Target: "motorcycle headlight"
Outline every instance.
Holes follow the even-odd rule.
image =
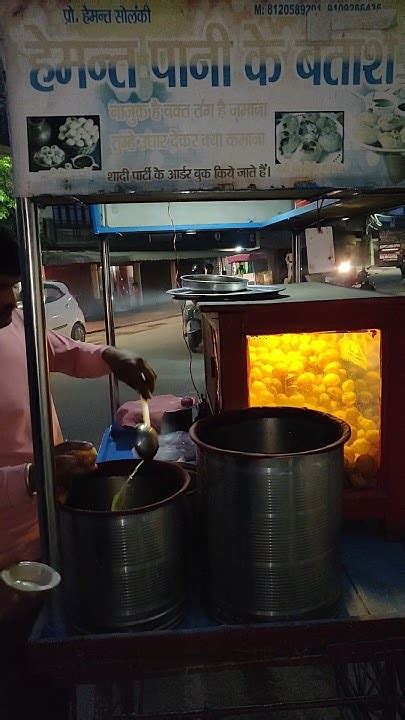
[[[353,266],[350,260],[345,260],[347,261],[343,261],[338,265],[338,269],[337,267],[339,273],[346,273],[350,272],[353,268]]]

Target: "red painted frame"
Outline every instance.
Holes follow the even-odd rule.
[[[218,627],[201,630],[185,630],[132,634],[92,635],[59,640],[40,640],[29,645],[28,653],[38,674],[49,674],[56,680],[67,685],[84,684],[125,676],[137,677],[169,674],[183,671],[216,670],[234,667],[254,667],[264,664],[269,667],[326,664],[333,665],[382,659],[388,655],[405,655],[405,618],[377,618],[372,616],[368,618],[281,623],[275,623],[272,627],[259,625],[251,626]]]
[[[381,333],[382,395],[381,440],[381,462],[378,487],[364,490],[345,489],[343,504],[344,517],[352,519],[379,519],[384,521],[388,533],[393,536],[405,536],[405,470],[402,448],[405,437],[405,297],[394,297],[371,294],[363,298],[310,301],[268,304],[219,304],[203,305],[206,376],[207,390],[214,411],[240,409],[248,406],[247,358],[246,335],[313,332],[356,331],[367,329],[379,329]],[[214,341],[218,349],[215,357],[213,351]]]
[[[73,697],[73,688],[80,684],[108,685],[118,682],[125,695],[127,682],[132,690],[134,681],[141,682],[136,716],[159,720],[170,717],[190,720],[209,719],[245,714],[252,711],[252,705],[206,708],[191,712],[156,713],[144,715],[143,686],[145,679],[175,675],[179,673],[214,672],[226,669],[252,670],[256,673],[267,667],[331,665],[339,669],[353,663],[370,662],[384,664],[383,686],[379,694],[359,695],[355,690],[335,698],[327,697],[306,701],[298,698],[296,702],[284,701],[268,705],[258,704],[253,709],[267,717],[269,711],[337,707],[364,707],[370,710],[379,707],[384,709],[384,718],[395,720],[401,700],[396,675],[404,667],[405,623],[403,618],[353,618],[349,620],[277,623],[273,627],[249,626],[122,635],[75,637],[63,640],[46,640],[33,643],[28,649],[29,657],[38,680],[42,681],[45,693],[51,680],[53,688],[58,686],[66,699]],[[70,718],[70,703],[66,702],[64,719]]]

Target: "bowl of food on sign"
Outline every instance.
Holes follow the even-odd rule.
[[[375,107],[372,100],[366,102],[367,110],[359,114],[356,119],[356,136],[359,144],[363,149],[382,156],[391,180],[397,183],[405,179],[405,102],[399,91],[395,93],[386,93],[387,100],[392,104],[384,106],[390,110],[381,114]],[[383,100],[379,96],[378,101]],[[391,102],[394,97],[395,101]]]
[[[92,169],[99,166],[95,162],[92,156],[87,154],[81,154],[72,159],[72,164],[75,169]]]
[[[392,91],[388,91],[384,93],[372,93],[365,97],[366,110],[358,115],[356,119],[356,133],[357,139],[362,147],[377,153],[388,153],[401,154],[405,153],[405,87],[399,87]]]
[[[277,164],[304,163],[343,162],[343,124],[339,118],[342,113],[315,112],[298,112],[276,113],[276,160]]]
[[[60,167],[64,163],[66,155],[63,149],[56,145],[44,145],[34,153],[34,161],[37,167],[40,169],[48,170]]]
[[[96,148],[99,141],[99,128],[94,122],[92,118],[78,117],[67,117],[64,122],[59,128],[58,139],[61,143],[64,150],[69,157],[76,157],[80,155],[92,155]]]

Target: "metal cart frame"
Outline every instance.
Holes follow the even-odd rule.
[[[128,685],[136,681],[143,683],[150,677],[176,673],[216,672],[227,668],[259,671],[267,667],[310,665],[332,665],[337,668],[337,684],[341,692],[335,697],[303,701],[267,703],[229,707],[206,707],[201,710],[146,714],[151,718],[216,718],[255,713],[255,716],[280,717],[275,712],[302,709],[311,710],[333,707],[353,713],[350,717],[382,717],[387,720],[405,716],[402,701],[402,686],[405,676],[405,618],[358,618],[338,620],[280,623],[270,626],[218,627],[153,633],[59,638],[48,636],[32,637],[28,650],[35,672],[45,685],[51,681],[72,694],[76,685],[117,681],[123,696],[128,696]],[[40,530],[44,557],[56,568],[60,567],[57,526],[53,487],[53,464],[51,434],[51,408],[46,346],[46,333],[42,292],[41,252],[36,213],[37,205],[76,203],[172,201],[221,199],[273,198],[277,193],[249,192],[203,192],[142,196],[88,196],[79,198],[42,196],[35,199],[19,198],[17,202],[18,229],[23,251],[23,281],[25,296],[25,318],[34,455],[39,477],[43,477],[43,484],[39,489]],[[108,236],[103,236],[101,243],[102,270],[107,342],[115,344],[110,273]],[[142,689],[135,707],[130,704],[122,717],[145,716]],[[295,280],[300,281],[300,239],[297,231],[294,237]],[[58,594],[54,593],[52,606],[47,609],[50,626],[58,620]],[[117,383],[111,378],[111,411],[115,411],[118,402]],[[362,677],[370,676],[369,690],[358,682],[358,663],[364,670]],[[52,707],[47,707],[43,717],[52,716]],[[372,710],[383,714],[368,715]]]

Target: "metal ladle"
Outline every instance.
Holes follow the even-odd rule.
[[[111,507],[111,511],[119,511],[127,509],[127,494],[130,484],[145,461],[151,461],[157,452],[159,447],[158,436],[154,428],[151,426],[149,408],[147,400],[141,397],[141,401],[143,421],[135,427],[136,433],[134,448],[141,460],[137,465],[135,469],[129,476],[113,499]]]
[[[141,397],[141,402],[143,419],[143,423],[139,424],[135,427],[136,435],[134,448],[139,456],[143,461],[149,461],[153,459],[159,448],[159,443],[158,436],[154,428],[151,426],[149,408],[147,400]]]

